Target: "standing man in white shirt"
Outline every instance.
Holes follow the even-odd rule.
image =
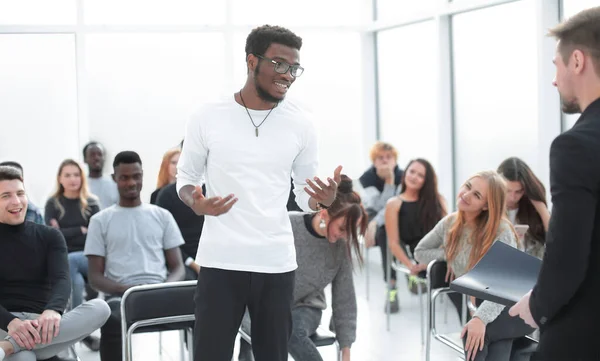
[[[302,39],[284,27],[266,25],[255,29],[249,34],[246,44],[247,80],[240,92],[216,102],[206,104],[192,117],[187,126],[184,145],[178,166],[177,190],[180,198],[198,214],[206,216],[196,259],[201,268],[196,292],[195,361],[231,361],[235,338],[244,312],[248,306],[252,322],[252,342],[256,361],[287,361],[289,339],[291,331],[291,308],[296,262],[294,242],[286,206],[290,189],[290,176],[294,179],[296,201],[303,210],[308,211],[327,207],[333,203],[341,170],[340,165],[326,183],[317,178],[317,139],[314,125],[301,109],[291,102],[284,99],[289,88],[304,70],[298,62]],[[202,195],[201,186],[205,179],[207,196]]]

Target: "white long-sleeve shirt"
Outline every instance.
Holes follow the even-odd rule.
[[[239,199],[229,212],[216,217],[206,216],[195,262],[201,266],[230,270],[269,273],[282,273],[291,271],[297,268],[293,235],[286,207],[290,189],[290,175],[294,180],[296,202],[305,211],[309,210],[309,196],[304,190],[307,178],[314,178],[318,169],[316,127],[301,109],[288,100],[281,102],[271,113],[259,129],[258,137],[245,109],[230,96],[219,101],[206,104],[187,123],[184,146],[178,163],[177,192],[185,185],[201,185],[205,179],[207,193],[206,197],[234,195]],[[260,124],[269,111],[249,110],[256,125]]]

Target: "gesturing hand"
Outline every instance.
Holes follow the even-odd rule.
[[[12,337],[17,343],[21,348],[32,350],[36,344],[42,342],[37,328],[39,324],[37,320],[25,320],[25,321],[15,318],[8,325],[8,335]]]
[[[320,203],[328,207],[334,202],[336,195],[338,185],[341,181],[341,174],[342,166],[340,165],[335,169],[333,178],[327,178],[328,184],[326,184],[317,177],[314,177],[314,182],[308,179],[306,181],[309,187],[305,187],[304,190],[318,203]]]
[[[58,312],[51,310],[46,310],[37,318],[38,324],[38,330],[41,337],[41,342],[44,344],[50,344],[54,337],[58,336],[60,327],[61,316]]]
[[[200,186],[196,186],[192,194],[193,200],[194,201],[192,207],[191,207],[197,215],[205,215],[218,216],[222,214],[227,213],[238,200],[232,193],[224,198],[219,196],[208,198],[205,197],[202,192],[202,188]]]

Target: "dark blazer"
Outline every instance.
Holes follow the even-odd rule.
[[[553,141],[550,151],[550,180],[553,209],[546,241],[546,249],[541,270],[530,299],[530,307],[534,319],[540,327],[541,336],[536,359],[548,361],[577,361],[600,360],[600,350],[597,331],[600,326],[600,98],[587,107],[573,128],[561,134]]]

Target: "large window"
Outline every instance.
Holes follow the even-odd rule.
[[[394,145],[399,150],[399,167],[404,168],[410,159],[419,157],[429,160],[436,169],[438,165],[438,148],[437,91],[436,57],[435,46],[435,24],[431,21],[384,31],[378,33],[377,47],[378,51],[380,133],[381,139]]]
[[[225,22],[225,1],[202,0],[90,0],[84,0],[84,18],[86,24],[127,25],[217,25]]]
[[[77,114],[77,100],[75,70],[74,35],[26,35],[0,34],[0,103],[0,123],[2,127],[0,134],[0,161],[11,160],[20,162],[24,167],[27,190],[31,201],[42,207],[55,185],[55,178],[60,162],[66,158],[72,157],[77,158],[79,133]]]
[[[436,4],[440,0],[376,0],[377,20],[381,20],[385,21],[406,19],[410,17],[419,16],[425,14],[432,13]]]
[[[520,1],[453,16],[452,27],[454,70],[455,116],[455,154],[456,164],[455,181],[458,186],[475,172],[496,168],[503,159],[512,156],[519,156],[536,171],[538,163],[538,131],[537,108],[536,35],[535,22],[530,20],[534,14],[534,2]]]
[[[76,23],[76,0],[0,0],[0,25],[72,25]]]
[[[226,77],[223,34],[217,33],[199,33],[195,34],[97,34],[88,36],[86,47],[86,72],[88,79],[88,96],[90,138],[104,143],[109,153],[109,161],[116,152],[127,149],[139,152],[144,163],[145,175],[144,195],[148,195],[154,190],[158,171],[163,153],[168,149],[177,145],[183,138],[185,124],[194,110],[204,101],[224,92],[223,82]]]
[[[296,2],[290,1],[257,0],[253,1],[243,0],[232,0],[232,18],[234,24],[239,25],[259,26],[265,24],[275,25],[280,24],[287,27],[303,26],[357,25],[371,20],[371,0],[305,0]]]
[[[593,7],[600,5],[600,3],[596,0],[563,0],[562,14],[563,20],[585,9]],[[579,118],[580,114],[563,114],[563,130],[567,130],[571,128]]]

